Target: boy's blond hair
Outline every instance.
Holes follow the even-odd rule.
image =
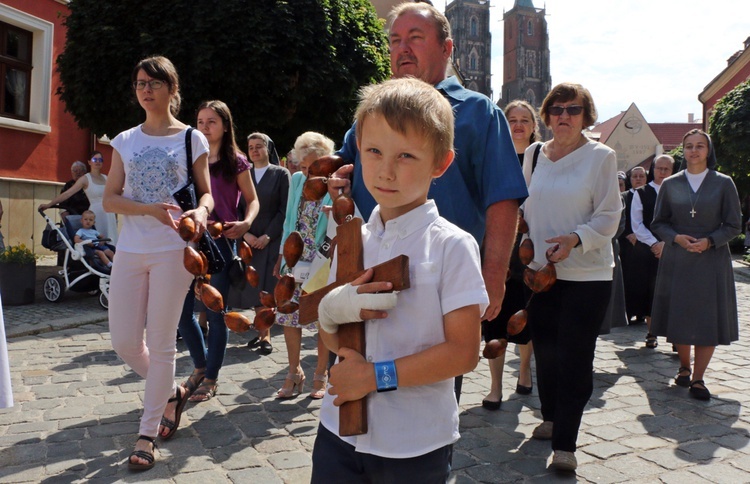
[[[96,217],[96,213],[90,210],[86,210],[81,213],[81,217],[82,217],[87,214],[87,213],[93,215],[95,219]]]
[[[364,122],[368,116],[381,115],[393,130],[403,135],[417,134],[423,136],[432,145],[436,164],[442,163],[449,152],[453,150],[454,130],[454,117],[451,105],[433,86],[415,78],[390,79],[380,84],[363,87],[360,92],[360,103],[355,114],[356,130],[357,139],[361,140]]]

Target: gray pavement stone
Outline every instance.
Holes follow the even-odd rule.
[[[312,462],[309,453],[296,451],[297,452],[281,452],[268,457],[268,461],[278,470],[285,470],[303,467],[310,467]]]
[[[175,476],[174,482],[180,484],[192,484],[198,482],[202,484],[218,484],[231,483],[232,481],[226,476],[218,472],[210,470],[206,470],[198,472],[187,472],[181,469],[181,473]]]
[[[27,482],[40,482],[44,476],[45,472],[43,466],[33,465],[22,465],[20,466],[0,466],[0,483],[5,484],[11,484]]]
[[[602,460],[605,460],[615,456],[622,455],[629,453],[632,450],[629,448],[614,442],[602,442],[583,447],[579,447],[579,449]]]
[[[707,482],[704,478],[693,472],[692,473],[692,468],[689,470],[682,470],[666,473],[661,476],[662,481],[666,484],[704,484]],[[720,482],[718,481],[709,481],[712,482]]]
[[[273,484],[281,484],[284,482],[273,469],[268,467],[258,467],[236,471],[228,472],[228,476],[233,483],[248,483],[253,482]]]
[[[224,468],[229,471],[262,466],[264,462],[261,454],[251,446],[244,444],[236,444],[211,450],[214,460]]]

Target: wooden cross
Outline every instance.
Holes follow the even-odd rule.
[[[300,298],[299,323],[304,326],[318,319],[318,306],[323,297],[335,288],[355,280],[364,273],[362,234],[361,230],[362,220],[357,217],[337,227],[337,247],[338,263],[335,282],[314,292],[304,295]],[[339,409],[339,435],[344,436],[360,435],[367,433],[366,397],[359,400],[344,403]],[[403,254],[393,259],[373,267],[372,282],[391,282],[396,292],[410,287],[409,278],[408,257]],[[365,356],[365,326],[363,321],[340,325],[338,333],[339,347],[348,347]]]

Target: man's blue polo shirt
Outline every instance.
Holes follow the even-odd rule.
[[[508,125],[503,112],[484,95],[467,89],[460,85],[454,76],[439,83],[436,87],[449,101],[455,112],[455,160],[441,178],[435,179],[427,196],[436,202],[440,215],[473,235],[480,245],[485,232],[485,212],[490,205],[503,200],[516,199],[520,204],[528,195],[526,186],[514,147]],[[376,204],[363,182],[359,152],[356,146],[356,129],[354,125],[345,135],[343,145],[337,154],[354,163],[354,172],[352,182],[352,197],[366,221]]]

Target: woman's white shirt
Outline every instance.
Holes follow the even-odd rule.
[[[581,240],[581,245],[573,249],[567,259],[555,265],[558,279],[575,281],[612,280],[614,258],[611,242],[619,225],[622,207],[617,176],[616,154],[612,149],[598,142],[590,141],[571,153],[554,162],[547,159],[543,149],[539,151],[538,161],[532,177],[532,161],[537,143],[531,145],[525,152],[523,171],[529,190],[529,196],[523,205],[524,215],[530,230],[528,235],[534,243],[535,256],[529,267],[537,270],[546,263],[546,249],[553,245],[544,241],[551,238],[575,232]]]
[[[122,195],[126,198],[143,203],[163,203],[176,204],[173,194],[187,184],[187,172],[185,138],[185,129],[176,134],[165,136],[153,136],[144,134],[140,125],[120,133],[112,140],[111,145],[119,153],[123,163],[125,179]],[[175,230],[163,224],[154,217],[143,215],[122,215],[123,221],[118,243],[118,250],[137,253],[151,253],[184,248],[185,244]],[[191,137],[193,162],[209,150],[208,142],[203,134],[197,130],[193,130]],[[182,212],[178,210],[170,213],[174,219],[178,219]]]

